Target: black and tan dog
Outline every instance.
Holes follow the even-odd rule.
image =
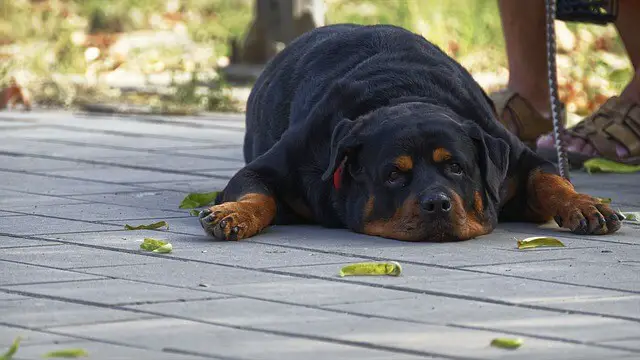
[[[254,87],[247,107],[244,154],[247,165],[234,176],[211,208],[202,212],[200,222],[207,233],[221,239],[238,240],[253,236],[271,224],[316,223],[329,227],[346,227],[360,233],[410,241],[445,241],[470,239],[491,232],[499,220],[542,222],[555,218],[559,225],[579,234],[607,234],[619,230],[622,217],[593,197],[577,193],[569,182],[557,175],[555,166],[539,157],[497,122],[493,104],[466,70],[424,38],[394,26],[333,25],[314,30],[299,37],[270,62]]]

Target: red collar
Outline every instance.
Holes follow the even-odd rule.
[[[339,190],[341,186],[342,176],[346,159],[344,159],[340,164],[336,170],[333,175],[333,185],[336,190]]]

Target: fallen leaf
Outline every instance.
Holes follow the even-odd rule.
[[[145,238],[142,244],[140,244],[140,248],[147,251],[153,251],[166,245],[169,244],[168,242],[151,238]]]
[[[17,352],[21,339],[20,337],[17,337],[14,341],[10,347],[4,354],[0,355],[0,360],[10,360],[12,359],[14,354]]]
[[[165,221],[161,221],[154,223],[146,225],[144,225],[132,226],[128,224],[125,225],[125,229],[128,230],[150,230],[157,229],[162,227],[166,227],[166,229],[169,229],[169,224]]]
[[[594,197],[602,203],[605,204],[609,204],[613,201],[612,200],[611,198],[606,198]]]
[[[172,245],[171,243],[167,243],[167,244],[161,246],[153,250],[152,252],[157,253],[168,253],[172,252]]]
[[[523,343],[523,340],[519,338],[496,338],[492,340],[490,345],[494,347],[506,349],[516,349],[520,347]]]
[[[81,349],[64,349],[62,350],[58,350],[49,352],[43,355],[44,358],[71,358],[86,357],[89,355],[88,354],[85,350]]]
[[[370,262],[357,263],[344,266],[340,271],[339,275],[342,277],[347,276],[374,275],[382,275],[399,276],[402,271],[401,265],[398,262],[393,261],[389,262],[382,262],[378,263]]]
[[[191,209],[189,213],[190,215],[191,216],[198,216],[200,215],[200,211],[193,209],[192,210]]]
[[[185,209],[191,209],[201,207],[208,205],[213,202],[216,198],[219,192],[215,191],[216,192],[202,193],[190,193],[184,198],[178,208]]]
[[[640,222],[640,212],[621,212],[625,219],[622,221],[632,222],[636,223]]]
[[[527,249],[541,247],[564,247],[565,245],[560,241],[554,238],[548,237],[532,237],[521,240],[517,240],[518,249]]]
[[[640,165],[631,165],[620,163],[606,159],[600,158],[593,158],[584,162],[583,166],[585,170],[589,173],[603,172],[606,173],[634,173],[640,171]]]

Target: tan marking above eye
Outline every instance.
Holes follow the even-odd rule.
[[[394,163],[399,170],[404,172],[409,171],[413,169],[413,160],[410,156],[406,155],[403,155],[396,158]]]
[[[437,163],[440,163],[451,159],[452,155],[447,149],[443,148],[436,148],[433,152],[432,157],[433,161]]]

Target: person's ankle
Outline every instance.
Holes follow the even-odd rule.
[[[548,92],[544,91],[544,89],[536,90],[531,90],[524,88],[518,88],[517,86],[509,85],[508,88],[513,91],[519,94],[519,95],[530,103],[532,107],[546,119],[550,119],[550,110],[551,112],[550,100],[548,96]],[[540,96],[539,94],[543,94],[545,96]]]

